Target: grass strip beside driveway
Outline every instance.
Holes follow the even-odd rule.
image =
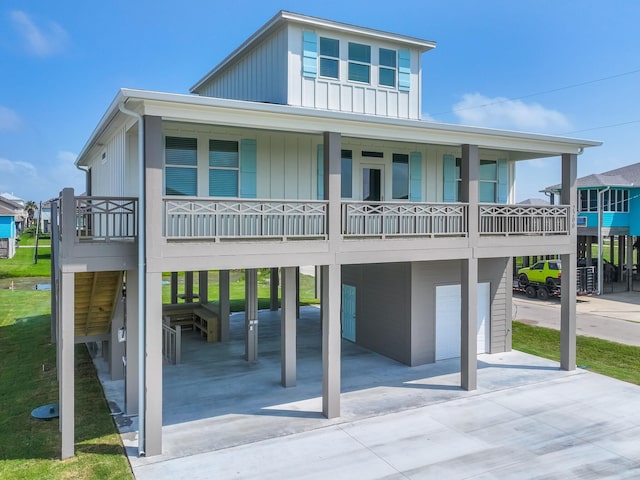
[[[576,343],[576,362],[579,367],[614,378],[635,384],[640,385],[640,347],[625,345],[597,338],[582,336],[577,336]],[[526,324],[518,322],[513,322],[513,348],[520,351],[556,361],[560,361],[560,331]]]

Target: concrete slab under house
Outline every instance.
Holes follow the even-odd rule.
[[[576,264],[576,172],[579,153],[600,143],[587,140],[438,123],[421,120],[423,55],[437,46],[432,41],[281,11],[193,86],[190,95],[127,89],[119,90],[76,161],[89,174],[86,196],[65,188],[52,206],[53,336],[57,341],[63,459],[74,455],[74,342],[101,342],[113,381],[124,381],[124,413],[135,416],[137,429],[132,445],[138,455],[152,457],[166,451],[165,436],[185,428],[180,419],[169,425],[163,404],[189,398],[163,386],[171,371],[186,370],[177,362],[178,346],[190,348],[186,338],[195,333],[208,340],[202,347],[228,352],[230,362],[240,355],[253,369],[262,370],[257,294],[257,269],[271,269],[272,286],[280,284],[280,378],[268,382],[284,404],[298,398],[302,377],[297,268],[314,265],[321,311],[313,348],[317,357],[314,389],[320,401],[311,403],[314,421],[330,423],[343,416],[345,351],[358,347],[411,369],[431,365],[455,365],[460,392],[478,389],[478,355],[511,351],[511,258],[523,255],[559,255],[566,266]],[[553,157],[562,178],[559,205],[515,205],[515,163]],[[575,370],[575,279],[568,276],[562,283],[561,369]],[[233,349],[230,307],[230,272],[243,271],[246,299],[241,331],[242,352]],[[162,305],[163,273],[171,273],[171,304]],[[216,275],[220,301],[211,303],[207,295],[210,275]],[[216,374],[235,376],[236,370],[222,356],[215,367]],[[241,374],[237,379],[242,392],[251,392],[252,386]],[[178,272],[184,272],[184,292],[178,292]],[[220,438],[232,433],[221,426]]]

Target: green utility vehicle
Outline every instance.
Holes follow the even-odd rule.
[[[522,268],[518,270],[518,287],[523,290],[529,298],[537,297],[541,299],[546,299],[552,296],[559,295],[560,291],[561,277],[561,264],[560,260],[546,260],[538,262],[531,267]]]

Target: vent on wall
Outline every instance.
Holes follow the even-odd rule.
[[[367,151],[362,151],[361,153],[363,157],[379,158],[383,158],[384,155],[383,152]]]
[[[101,163],[104,164],[105,164],[107,160],[106,153],[107,152],[103,152],[101,156]]]

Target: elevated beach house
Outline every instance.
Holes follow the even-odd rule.
[[[422,121],[422,55],[437,46],[432,41],[281,11],[184,94],[124,89],[117,93],[76,161],[88,174],[88,191],[83,197],[66,188],[52,207],[54,246],[54,332],[58,347],[63,458],[74,454],[74,342],[100,341],[108,345],[113,378],[126,374],[126,411],[139,414],[139,451],[149,456],[162,453],[163,332],[189,307],[177,303],[174,310],[162,304],[162,272],[199,272],[199,312],[185,312],[211,341],[229,341],[229,270],[244,270],[247,288],[245,342],[247,360],[256,359],[258,342],[256,268],[279,269],[282,280],[282,386],[294,385],[296,372],[296,267],[312,265],[319,271],[322,324],[322,413],[329,418],[340,416],[341,343],[347,340],[411,366],[460,357],[461,389],[476,389],[477,354],[511,350],[512,257],[559,254],[566,266],[576,264],[576,161],[583,148],[600,145],[593,141]],[[558,205],[515,205],[515,163],[553,156],[563,177]],[[562,369],[575,369],[575,279],[568,275],[562,282]],[[205,298],[208,274],[218,271],[221,301],[213,308]],[[125,281],[126,301],[118,301]]]

